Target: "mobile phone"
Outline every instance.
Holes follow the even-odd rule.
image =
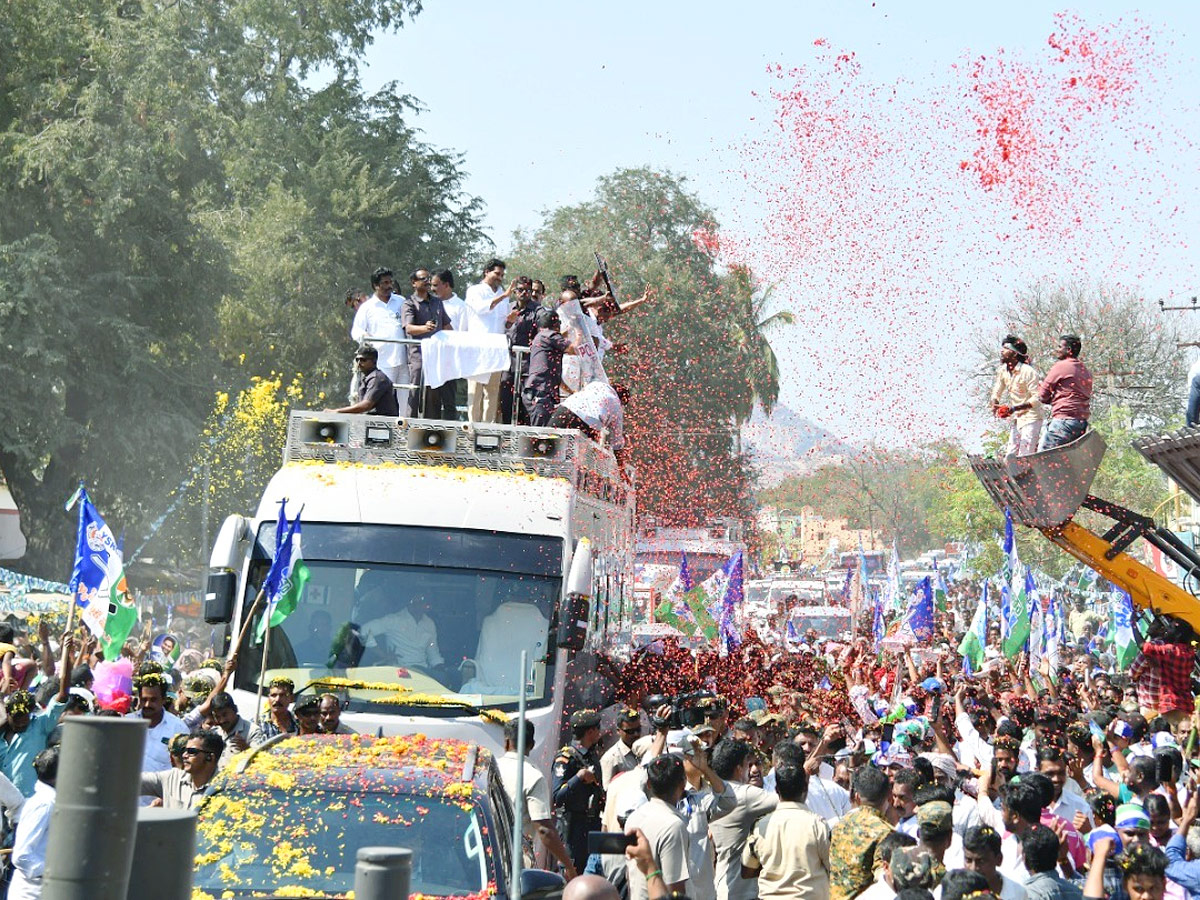
[[[588,833],[588,854],[613,855],[624,855],[625,849],[636,844],[636,836],[617,832],[603,832],[593,831]]]
[[[892,741],[895,727],[893,723],[888,723],[883,726],[881,736],[881,744],[885,746],[890,744]]]
[[[1098,738],[1103,741],[1106,737],[1104,730],[1100,728],[1096,722],[1089,720],[1089,730],[1092,736]]]

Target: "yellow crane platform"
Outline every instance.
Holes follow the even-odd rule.
[[[1046,538],[1125,591],[1140,608],[1182,619],[1200,634],[1200,598],[1128,555],[1125,551],[1140,536],[1182,569],[1186,585],[1200,585],[1200,555],[1182,542],[1174,532],[1156,525],[1152,519],[1088,493],[1107,447],[1103,439],[1096,431],[1088,431],[1074,443],[1026,456],[997,458],[970,456],[970,465],[991,498],[1001,510],[1009,509],[1015,522],[1041,531]],[[1187,491],[1192,482],[1200,491],[1200,429],[1189,429],[1187,434],[1140,439],[1133,445],[1149,460],[1174,477],[1169,465],[1194,479],[1189,483],[1176,478]],[[1087,508],[1113,521],[1113,526],[1101,536],[1072,520],[1080,508]],[[1187,448],[1180,446],[1187,437]]]

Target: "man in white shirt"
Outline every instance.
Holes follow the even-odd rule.
[[[534,866],[531,839],[537,836],[563,867],[565,879],[571,880],[577,874],[573,862],[554,825],[549,786],[540,770],[518,756],[517,749],[519,733],[517,719],[511,719],[504,725],[505,743],[505,754],[496,760],[504,788],[515,808],[517,774],[518,766],[523,769],[523,792],[525,803],[523,815],[523,826],[528,844],[526,848],[526,863]],[[533,723],[525,720],[525,750],[527,756],[533,749],[535,733]]]
[[[442,303],[443,307],[450,319],[453,331],[464,331],[468,329],[469,314],[464,300],[458,297],[455,291],[453,274],[447,269],[433,274],[431,282],[431,289],[434,294]]]
[[[390,269],[379,267],[372,274],[373,295],[358,306],[351,330],[351,337],[361,345],[367,337],[385,339],[373,344],[379,351],[377,365],[395,385],[409,383],[406,346],[400,343],[393,343],[406,337],[401,318],[404,297],[394,292],[394,275]],[[405,389],[397,389],[397,400],[401,410],[406,408],[408,394]]]
[[[168,747],[171,738],[178,734],[186,734],[190,731],[180,718],[165,710],[165,705],[168,682],[166,677],[161,673],[154,672],[141,676],[139,686],[139,710],[128,715],[132,717],[141,717],[147,720],[149,726],[144,747],[142,773],[155,772],[171,768],[172,764]]]
[[[1007,454],[1022,456],[1036,452],[1042,428],[1043,408],[1037,394],[1042,376],[1028,363],[1027,346],[1019,337],[1010,334],[1005,337],[1001,351],[1001,364],[997,372],[989,401],[992,412],[1002,418],[1011,418],[1011,430]],[[1007,404],[1000,403],[1007,397]]]
[[[504,262],[498,259],[491,259],[485,264],[483,281],[467,289],[464,305],[470,310],[471,316],[468,326],[468,331],[503,335],[510,310],[509,297],[512,289],[503,289],[503,283],[506,267]],[[503,370],[471,377],[468,382],[468,417],[471,422],[490,423],[498,421],[500,383]]]
[[[366,648],[378,648],[390,657],[387,662],[400,666],[410,666],[428,669],[436,669],[443,666],[444,660],[439,650],[436,625],[428,614],[431,607],[426,597],[417,594],[404,608],[365,623],[361,632]]]
[[[1001,900],[1025,900],[1027,894],[1022,884],[1002,873],[999,869],[1002,862],[1002,839],[999,832],[989,826],[974,826],[968,830],[963,840],[964,860],[965,868],[983,875],[988,881],[990,890]]]
[[[625,441],[623,433],[623,406],[629,401],[630,391],[624,385],[613,385],[597,380],[589,383],[580,390],[563,399],[549,420],[548,427],[580,430],[592,440],[599,441],[602,433],[607,433],[608,444],[613,450],[619,462],[623,462],[625,455]]]
[[[1051,813],[1069,822],[1073,822],[1076,813],[1080,813],[1090,821],[1092,816],[1090,805],[1080,793],[1066,791],[1069,780],[1066,760],[1061,750],[1052,746],[1047,746],[1038,752],[1038,771],[1049,779],[1054,789],[1054,799],[1048,808]]]
[[[13,873],[7,896],[12,900],[37,900],[41,896],[50,821],[56,798],[55,788],[59,756],[59,747],[53,746],[41,751],[32,762],[38,778],[31,797],[24,803],[15,834],[12,855]]]

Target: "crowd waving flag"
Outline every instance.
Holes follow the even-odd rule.
[[[266,610],[257,628],[257,637],[260,642],[265,635],[268,621],[271,627],[277,627],[295,610],[310,574],[302,556],[301,547],[301,528],[299,511],[289,526],[286,519],[286,499],[280,505],[276,534],[276,546],[275,555],[263,585],[263,589],[267,603]]]
[[[125,577],[121,550],[110,529],[96,510],[82,485],[67,504],[68,511],[77,501],[80,506],[75,560],[69,587],[83,621],[100,643],[107,659],[117,659],[121,649],[138,620],[138,612]]]

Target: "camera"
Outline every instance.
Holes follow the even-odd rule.
[[[696,727],[704,723],[708,715],[725,707],[725,702],[710,691],[702,690],[672,696],[661,694],[650,695],[643,700],[642,707],[649,717],[653,726],[659,729],[664,728],[675,729]],[[657,715],[658,710],[664,706],[670,707],[670,713],[665,719]]]

